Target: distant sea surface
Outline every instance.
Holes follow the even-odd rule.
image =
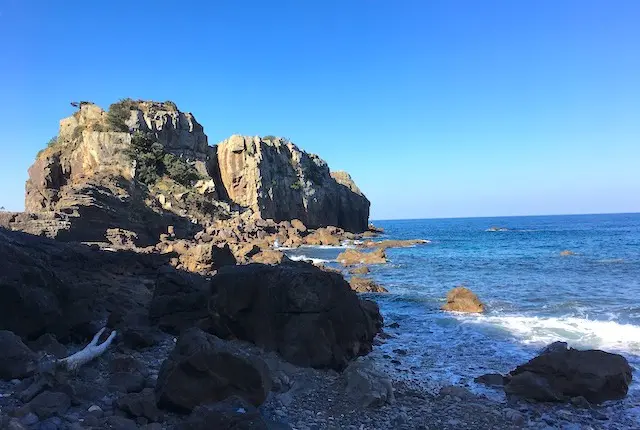
[[[388,289],[391,293],[374,295],[385,318],[385,326],[396,321],[401,327],[387,330],[393,337],[374,350],[373,357],[398,376],[421,380],[427,385],[460,384],[490,396],[500,394],[473,384],[473,378],[488,372],[505,373],[536,355],[540,348],[554,341],[567,341],[570,346],[583,349],[596,348],[625,355],[635,369],[640,368],[640,214],[595,215],[374,221],[375,225],[386,229],[380,239],[429,239],[431,244],[387,250],[389,264],[372,266],[370,276]],[[454,314],[440,311],[447,291],[461,284],[473,290],[488,307],[484,315]],[[286,252],[295,259],[315,259],[333,266],[341,247],[305,247]],[[637,405],[640,398],[640,375],[634,370],[634,380],[628,401]],[[408,354],[400,356],[392,351],[399,348],[406,350]],[[402,364],[387,364],[389,357],[397,358]],[[574,255],[560,256],[563,250],[573,251]],[[503,231],[490,231],[492,227],[501,227]]]

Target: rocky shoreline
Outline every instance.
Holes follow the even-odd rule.
[[[0,429],[61,429],[345,429],[630,428],[633,422],[601,412],[626,394],[633,374],[624,357],[599,351],[577,351],[558,344],[505,375],[478,375],[480,380],[505,393],[507,401],[495,401],[460,386],[427,387],[420,381],[393,371],[408,353],[399,347],[389,356],[378,349],[402,327],[384,319],[374,299],[388,290],[367,276],[371,265],[387,264],[389,248],[427,246],[429,240],[379,240],[382,230],[368,223],[369,202],[346,172],[331,172],[324,161],[283,138],[235,136],[209,147],[206,134],[192,114],[179,111],[174,103],[125,100],[113,104],[108,111],[84,101],[72,116],[61,121],[59,135],[29,169],[24,213],[0,212]],[[292,259],[284,251],[303,246],[344,246],[335,269]],[[484,304],[469,290],[460,286],[451,291],[442,311],[485,312]]]

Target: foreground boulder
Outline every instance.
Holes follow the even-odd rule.
[[[188,418],[177,427],[181,430],[203,430],[218,429],[241,430],[267,430],[269,428],[262,418],[259,412],[254,406],[238,396],[232,396],[220,402],[197,406]]]
[[[369,360],[359,360],[349,365],[344,372],[343,376],[346,381],[346,392],[353,398],[363,407],[380,407],[387,403],[391,404],[395,402],[394,392],[389,377],[374,367],[373,363]]]
[[[375,303],[361,301],[341,275],[324,271],[308,264],[269,266],[258,264],[222,268],[211,280],[211,298],[209,303],[212,312],[211,331],[221,337],[234,337],[249,341],[268,350],[277,351],[283,358],[297,365],[309,367],[343,369],[350,360],[370,352],[374,336],[379,330],[382,318]]]
[[[34,340],[46,333],[54,334],[62,343],[73,339],[82,341],[93,336],[100,327],[100,320],[105,319],[111,312],[118,311],[122,313],[144,306],[151,299],[151,293],[146,286],[162,263],[159,256],[138,254],[130,251],[109,252],[78,244],[66,243],[0,228],[0,330],[9,330],[26,340]]]
[[[464,287],[460,286],[451,290],[447,295],[447,303],[441,308],[446,311],[450,311],[472,313],[480,313],[484,312],[484,305],[472,291]]]
[[[26,346],[18,336],[11,332],[6,330],[0,330],[0,379],[8,380],[15,379],[20,379],[29,376],[35,370],[36,364],[36,357],[33,351]]]
[[[158,405],[162,408],[188,413],[201,404],[220,401],[235,395],[240,396],[255,406],[262,404],[271,388],[271,381],[268,368],[262,359],[247,352],[236,344],[224,341],[197,328],[192,328],[185,331],[179,338],[175,347],[163,364],[160,370],[155,390]]]
[[[601,403],[608,400],[616,400],[625,397],[632,379],[632,370],[626,359],[621,355],[609,353],[599,350],[581,350],[561,348],[556,344],[554,348],[534,358],[527,363],[518,367],[509,374],[510,378],[504,389],[506,393],[520,396],[538,401],[559,402],[566,402],[573,398],[582,396],[592,403]]]

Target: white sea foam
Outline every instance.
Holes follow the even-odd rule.
[[[305,255],[290,255],[289,258],[294,261],[304,261],[311,262],[314,264],[328,263],[332,261],[324,259],[319,258],[315,258],[309,257]]]
[[[476,324],[490,328],[496,328],[507,331],[518,340],[525,344],[542,346],[558,340],[567,342],[571,346],[578,348],[594,348],[624,352],[636,355],[640,355],[640,326],[629,324],[622,324],[615,321],[601,321],[572,317],[536,317],[514,316],[496,316],[482,315],[480,316],[458,316],[462,323]]]

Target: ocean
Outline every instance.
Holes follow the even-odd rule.
[[[635,411],[640,403],[640,384],[637,370],[640,366],[640,214],[612,214],[608,215],[588,215],[374,221],[375,225],[384,228],[385,232],[379,239],[429,239],[429,244],[387,250],[388,264],[372,266],[369,276],[388,289],[390,293],[370,295],[379,304],[387,326],[395,321],[400,327],[384,329],[391,337],[375,348],[372,357],[396,377],[421,381],[429,389],[437,390],[439,386],[450,384],[463,385],[475,392],[499,399],[505,396],[502,392],[474,384],[474,377],[487,373],[506,373],[535,356],[542,347],[554,341],[566,341],[570,346],[581,349],[597,348],[624,355],[634,368],[634,379],[628,398],[611,406]],[[473,290],[488,308],[483,315],[446,313],[440,310],[448,290],[461,284]],[[311,259],[332,266],[342,247],[304,247],[286,251],[294,259]],[[572,251],[574,255],[562,256],[564,250]]]

